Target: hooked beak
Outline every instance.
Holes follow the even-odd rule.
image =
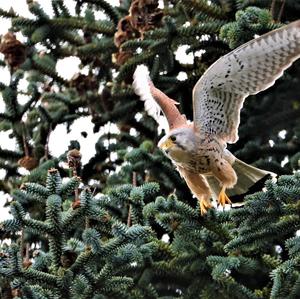
[[[162,140],[158,143],[158,147],[165,151],[169,151],[167,150],[172,147],[174,144],[172,140],[168,138],[169,139],[163,140]]]

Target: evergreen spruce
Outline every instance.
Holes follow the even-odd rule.
[[[44,299],[167,298],[260,299],[300,298],[300,148],[300,61],[296,62],[273,87],[247,100],[242,111],[238,142],[228,148],[239,158],[258,167],[278,173],[278,177],[253,188],[245,197],[235,200],[244,203],[225,211],[211,209],[206,216],[201,216],[197,202],[170,162],[155,145],[164,133],[158,133],[157,124],[144,110],[143,104],[134,93],[131,85],[133,72],[138,64],[146,64],[156,86],[180,103],[180,111],[192,120],[192,88],[204,71],[221,56],[251,39],[299,18],[300,1],[224,0],[164,0],[159,7],[156,0],[123,0],[115,7],[107,0],[74,0],[75,14],[71,12],[62,0],[52,0],[52,16],[43,10],[43,1],[27,0],[32,17],[26,18],[12,11],[0,10],[1,18],[11,19],[11,30],[1,38],[0,49],[2,56],[0,68],[10,70],[10,84],[0,83],[0,90],[5,110],[0,113],[0,129],[16,141],[17,147],[14,151],[6,149],[3,143],[0,148],[0,167],[6,176],[0,182],[1,205],[8,198],[7,203],[13,219],[0,221],[0,298]],[[70,128],[74,121],[87,116],[91,117],[95,133],[103,132],[95,145],[96,154],[83,165],[79,142],[74,140],[60,157],[54,157],[49,149],[49,138],[58,125],[63,124]],[[69,81],[56,72],[57,61],[74,56],[81,60],[80,71]],[[193,57],[193,63],[182,62],[175,54],[180,47]],[[117,125],[119,132],[104,130],[111,124]],[[18,41],[15,33],[22,33],[25,42]],[[25,89],[20,87],[21,80],[28,82]]]

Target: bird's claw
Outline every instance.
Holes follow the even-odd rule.
[[[208,209],[212,207],[212,205],[209,200],[200,199],[202,200],[199,201],[200,207],[201,216],[202,216],[206,214]]]
[[[222,188],[222,189],[219,195],[218,200],[218,204],[222,205],[224,207],[226,203],[231,204],[231,200],[229,198],[226,194],[225,192],[225,188]]]

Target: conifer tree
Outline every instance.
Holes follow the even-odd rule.
[[[0,298],[47,299],[162,298],[273,298],[300,298],[300,176],[298,171],[300,163],[300,61],[296,62],[273,87],[248,99],[243,107],[238,142],[229,148],[234,155],[246,162],[278,174],[277,179],[270,179],[255,186],[247,194],[232,200],[241,203],[227,210],[210,209],[207,215],[201,216],[197,202],[170,162],[155,145],[165,132],[159,132],[155,120],[145,112],[143,103],[134,93],[131,85],[133,72],[138,64],[146,64],[155,85],[180,103],[180,111],[192,120],[192,88],[208,67],[221,56],[258,35],[280,27],[300,17],[300,0],[179,0],[122,0],[115,6],[107,0],[74,0],[75,13],[61,0],[51,0],[52,15],[43,10],[43,1],[26,0],[32,18],[23,17],[12,10],[0,10],[1,17],[11,20],[11,29],[1,38],[0,49],[2,56],[0,67],[10,71],[10,84],[0,83],[0,90],[5,110],[0,113],[0,129],[16,141],[17,147],[12,151],[0,145],[0,168],[5,174],[0,183],[0,199],[11,211],[12,219],[0,220]],[[58,125],[63,124],[69,129],[76,119],[91,116],[94,133],[103,132],[95,145],[96,154],[86,163],[82,163],[81,144],[75,139],[60,156],[54,156],[49,148],[49,139]],[[81,62],[79,72],[69,81],[56,71],[58,60],[77,56]],[[178,56],[178,49],[192,57],[192,63],[183,61]],[[102,130],[109,124],[115,124],[119,130]],[[22,43],[17,37],[17,32],[25,37]],[[20,82],[26,80],[26,89],[20,87]]]

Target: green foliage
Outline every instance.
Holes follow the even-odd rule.
[[[248,7],[244,10],[241,10],[237,12],[235,17],[236,21],[225,25],[221,28],[220,33],[220,37],[226,41],[231,49],[233,49],[249,40],[253,35],[253,33],[260,34],[264,33],[268,31],[279,27],[279,24],[273,24],[272,16],[269,10],[265,9],[261,9],[256,7]]]
[[[132,274],[126,275],[119,271],[123,268],[129,270],[133,267],[137,267],[141,272],[146,259],[158,249],[149,246],[152,242],[156,242],[150,227],[138,225],[127,227],[118,220],[109,216],[108,211],[101,212],[101,202],[94,199],[88,189],[82,191],[80,197],[80,206],[74,209],[71,207],[66,210],[63,209],[63,195],[66,187],[61,181],[59,174],[55,169],[49,170],[45,187],[35,183],[27,184],[23,192],[36,198],[44,198],[43,206],[45,218],[40,220],[26,217],[24,209],[26,202],[14,201],[11,205],[11,210],[14,220],[6,220],[1,224],[1,228],[6,231],[17,231],[22,223],[22,232],[32,231],[38,235],[47,234],[48,240],[45,244],[46,251],[39,249],[33,258],[33,265],[27,268],[23,266],[25,257],[20,255],[20,246],[16,243],[4,254],[4,258],[1,264],[1,274],[14,279],[18,279],[19,285],[23,292],[26,288],[37,297],[39,293],[35,286],[39,286],[42,291],[51,286],[50,296],[64,296],[64,291],[72,298],[77,298],[81,293],[87,298],[92,295],[101,294],[106,296],[128,290],[133,284]],[[141,192],[145,188],[145,196],[150,196],[157,187],[148,183],[144,188],[140,188]],[[111,229],[108,233],[98,231],[98,226],[107,222]],[[109,266],[110,271],[108,276],[103,277],[102,271]],[[144,196],[131,196],[137,200],[143,200]],[[79,235],[76,231],[79,224],[82,228]],[[148,246],[149,253],[143,254]],[[73,184],[73,192],[78,186]],[[71,188],[68,180],[67,189]],[[137,193],[131,190],[131,194]],[[111,197],[112,201],[117,200]]]

